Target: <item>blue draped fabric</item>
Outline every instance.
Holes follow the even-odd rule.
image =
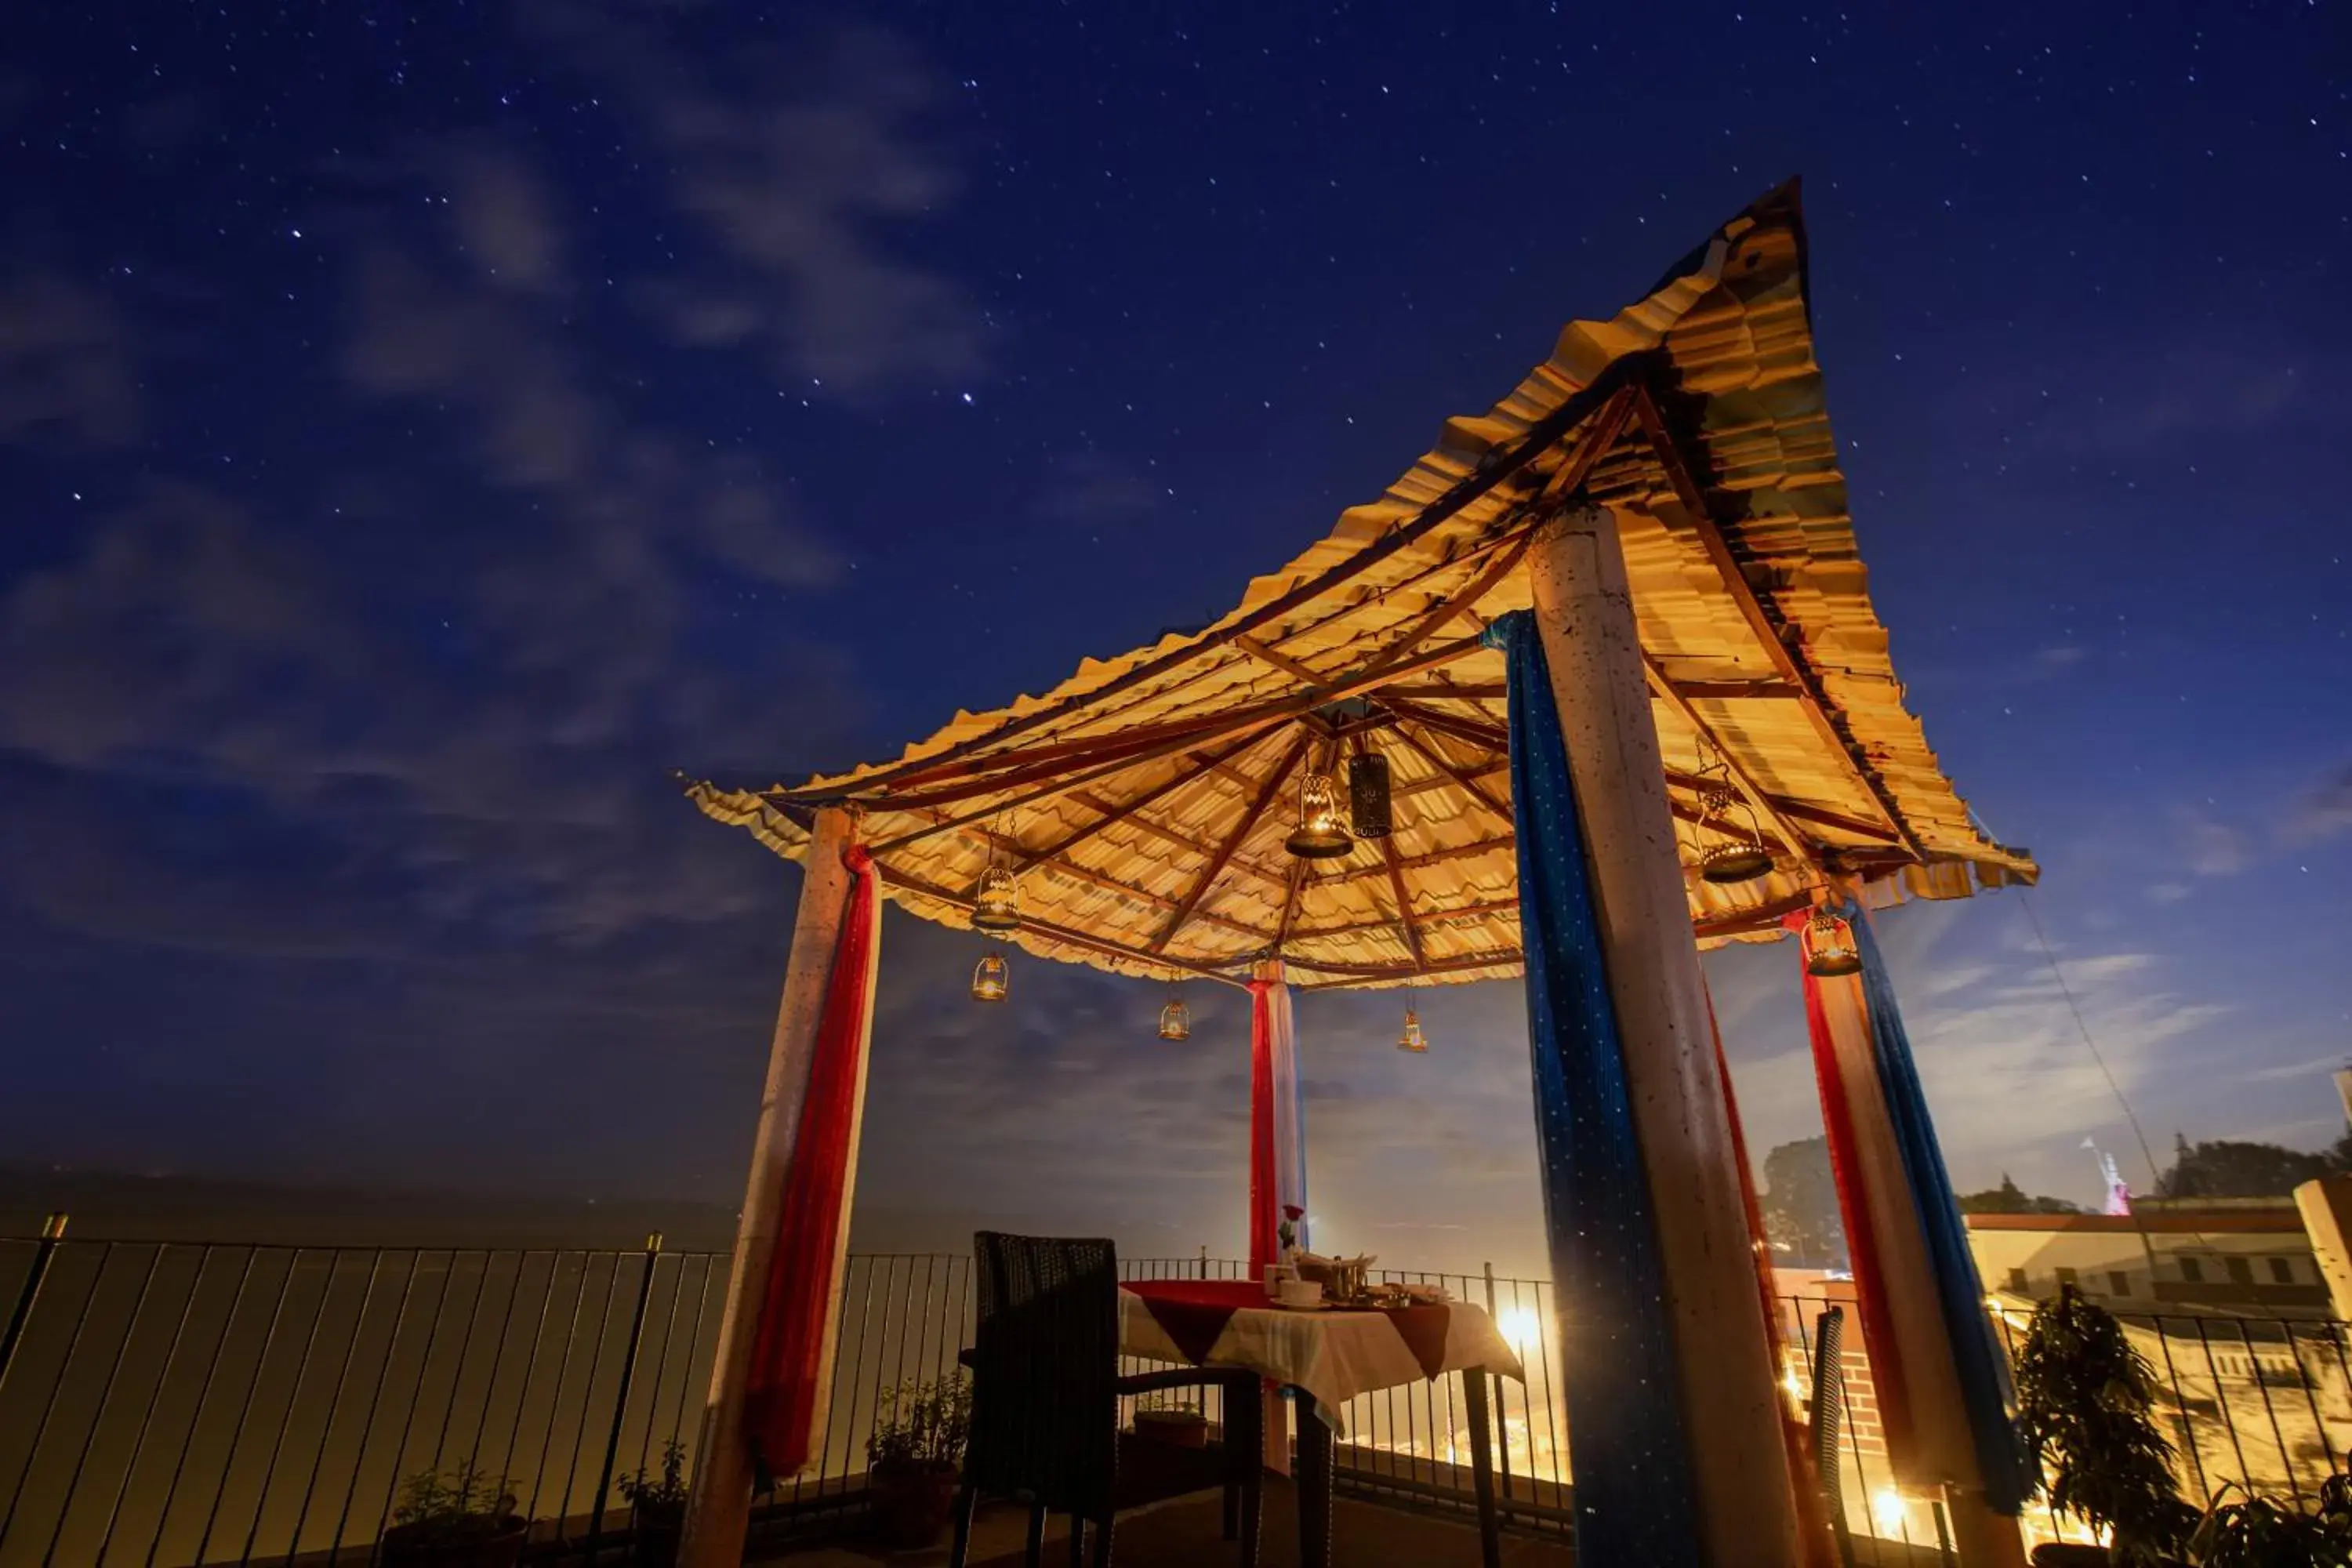
[[[1988,1503],[2000,1513],[2017,1515],[2031,1494],[2033,1484],[2015,1437],[2009,1367],[1983,1307],[1984,1292],[1934,1129],[1893,986],[1871,927],[1850,900],[1843,912],[1854,933],[1863,963],[1862,981],[1876,1070],[1913,1204],[1920,1222],[1954,1356]]]
[[[1517,610],[1497,619],[1485,639],[1506,653],[1509,675],[1509,745],[1534,1091],[1546,1226],[1563,1355],[1579,1563],[1593,1568],[1697,1568],[1702,1561],[1686,1440],[1647,1176],[1640,1154],[1564,743],[1541,644],[1531,614]]]

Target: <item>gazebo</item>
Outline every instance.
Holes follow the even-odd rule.
[[[1659,1483],[1689,1498],[1681,1542],[1616,1537],[1657,1562],[1799,1563],[1817,1550],[1759,1300],[1754,1205],[1696,955],[1701,946],[1800,936],[1824,1097],[1875,1356],[1920,1384],[1915,1484],[1941,1489],[1969,1562],[2017,1561],[1999,1458],[1968,1417],[1988,1423],[1972,1265],[1949,1256],[1949,1194],[1864,911],[2033,880],[2032,858],[1988,837],[1956,794],[1905,702],[1857,551],[1812,347],[1802,216],[1793,183],[1741,212],[1613,318],[1570,323],[1545,361],[1489,411],[1448,421],[1436,445],[1214,623],[1079,668],[1054,689],[955,720],[892,760],[769,788],[687,784],[698,807],[807,867],[707,1421],[688,1560],[732,1563],[748,1500],[743,1394],[761,1359],[824,1356],[845,1238],[870,1011],[873,901],[1000,937],[1023,952],[1162,982],[1236,984],[1254,991],[1252,1250],[1284,1199],[1304,1195],[1288,993],[1527,978],[1547,1208],[1563,1310],[1578,1510]],[[1580,1423],[1579,1349],[1608,1342],[1587,1378]]]

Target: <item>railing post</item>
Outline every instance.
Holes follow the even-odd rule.
[[[1209,1278],[1209,1249],[1207,1244],[1200,1244],[1199,1254],[1198,1277],[1204,1281]]]
[[[587,1568],[593,1568],[601,1545],[605,1512],[625,1419],[626,1408],[655,1271],[663,1245],[663,1235],[656,1231],[647,1236],[644,1251],[645,1265],[631,1322],[607,1443],[593,1506],[591,1521],[583,1561]]]
[[[67,1229],[68,1215],[63,1212],[54,1212],[46,1216],[35,1255],[4,1333],[0,1331],[0,1384],[5,1383],[11,1363],[55,1252]]]

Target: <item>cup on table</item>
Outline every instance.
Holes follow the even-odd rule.
[[[1279,1303],[1286,1308],[1310,1309],[1320,1305],[1323,1293],[1323,1286],[1319,1281],[1289,1279],[1282,1283],[1278,1296]]]
[[[1264,1287],[1266,1296],[1272,1300],[1279,1300],[1284,1284],[1292,1277],[1286,1265],[1276,1263],[1266,1265],[1265,1269]]]

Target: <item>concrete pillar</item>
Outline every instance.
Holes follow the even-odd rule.
[[[1704,1546],[1712,1568],[1792,1568],[1802,1560],[1783,1442],[1776,1357],[1761,1319],[1743,1203],[1617,523],[1606,509],[1585,505],[1539,526],[1528,555],[1535,610],[1579,802],[1642,1155],[1651,1185]]]
[[[816,1036],[851,879],[841,855],[855,840],[855,819],[846,808],[827,807],[816,815],[756,1126],[749,1179],[736,1240],[678,1560],[681,1568],[740,1568],[751,1505],[752,1479],[743,1428],[745,1387],[782,1216],[782,1197],[813,1062]]]
[[[2330,1175],[2307,1182],[2295,1188],[2294,1195],[2314,1254],[2329,1292],[2333,1315],[2339,1319],[2352,1318],[2352,1175]]]

